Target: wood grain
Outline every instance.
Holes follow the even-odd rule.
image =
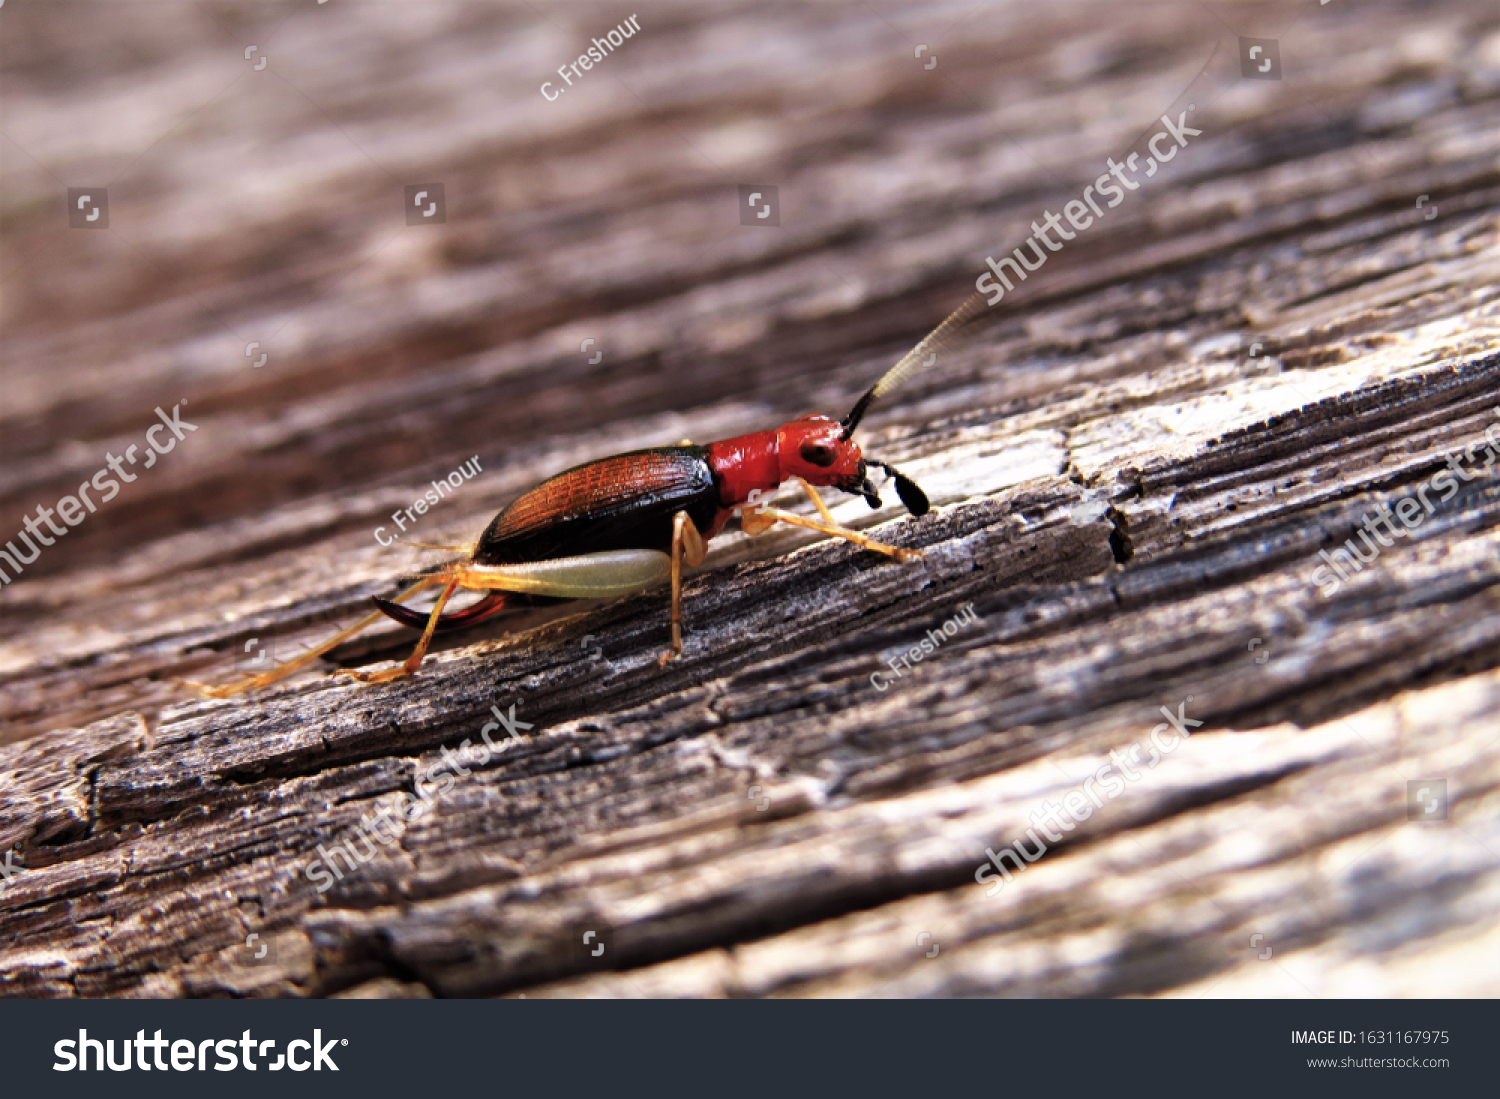
[[[0,590],[0,842],[16,867],[0,889],[0,992],[17,996],[1228,996],[1494,995],[1500,985],[1500,488],[1482,447],[1500,407],[1500,13],[1482,3],[1116,5],[650,3],[635,38],[551,103],[537,87],[620,15],[597,5],[152,5],[81,13],[14,0],[5,9],[0,298],[0,538],[84,481],[176,404],[197,429]],[[666,594],[516,614],[442,640],[417,677],[364,687],[330,672],[405,657],[412,631],[382,625],[274,689],[231,701],[196,700],[181,681],[228,678],[251,639],[294,655],[445,554],[376,542],[390,515],[477,454],[484,470],[402,537],[448,545],[473,540],[499,508],[545,476],[600,454],[767,428],[812,410],[837,415],[966,295],[986,265],[1189,106],[1202,133],[869,416],[861,441],[923,485],[936,509],[922,520],[841,498],[836,516],[926,556],[901,565],[796,531],[722,537],[685,589],[686,654],[665,668]],[[1148,756],[1164,710],[1203,723],[989,897],[975,870],[1132,745]],[[1477,442],[1473,476],[1326,597],[1312,573],[1382,505],[1398,507]],[[374,811],[407,804],[434,767],[455,780],[321,894],[306,870]],[[66,229],[65,187],[108,184],[109,230]],[[1280,40],[1282,81],[1241,77],[1238,35]],[[404,186],[443,182],[446,222],[406,226]],[[739,184],[778,188],[779,227],[740,224]],[[889,664],[971,604],[978,616],[897,677]],[[529,726],[474,760],[497,711]],[[252,964],[250,933],[275,951]]]

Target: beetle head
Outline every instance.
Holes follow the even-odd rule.
[[[865,462],[858,444],[844,437],[840,423],[826,416],[811,413],[777,429],[778,466],[783,481],[795,475],[817,486],[834,487],[861,495],[867,479]]]
[[[822,415],[811,414],[783,426],[777,431],[778,461],[782,481],[797,475],[813,485],[838,488],[852,494],[863,496],[871,508],[880,508],[881,502],[877,489],[868,477],[867,465],[884,470],[894,480],[902,502],[913,515],[921,516],[929,510],[928,500],[915,483],[884,462],[867,462],[846,425]]]

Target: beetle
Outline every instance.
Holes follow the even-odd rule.
[[[501,510],[461,560],[417,581],[391,601],[375,597],[376,611],[321,644],[264,673],[219,686],[191,684],[205,695],[220,698],[268,685],[316,659],[385,616],[423,631],[411,655],[398,666],[374,673],[345,669],[339,673],[370,684],[416,673],[437,630],[472,625],[518,603],[621,597],[671,582],[671,646],[661,657],[662,664],[681,654],[682,567],[702,564],[708,543],[737,514],[746,533],[755,536],[779,522],[811,529],[900,560],[921,557],[920,552],[879,543],[836,522],[816,488],[829,487],[862,496],[873,509],[881,506],[879,491],[868,475],[872,467],[887,474],[907,510],[917,518],[929,512],[929,500],[916,483],[886,462],[865,458],[852,436],[870,406],[924,362],[921,355],[939,342],[971,303],[966,303],[872,385],[840,422],[822,414],[807,415],[776,428],[700,445],[690,443],[632,451],[587,462],[546,479]],[[760,502],[787,481],[798,481],[820,516],[814,520]],[[418,592],[441,586],[433,609],[422,612],[401,605]],[[448,600],[460,589],[483,593],[475,604],[445,615]]]

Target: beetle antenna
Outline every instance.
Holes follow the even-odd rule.
[[[946,318],[893,366],[857,402],[841,423],[843,428],[842,439],[848,440],[872,404],[902,383],[918,368],[931,366],[938,350],[949,342],[963,326],[980,311],[980,307],[986,300],[985,295],[975,292],[956,310]]]
[[[925,493],[915,482],[888,463],[866,458],[866,464],[883,470],[894,482],[899,496],[903,504],[912,515],[920,517],[926,514],[930,509],[930,503]],[[878,506],[877,495],[872,506]],[[866,498],[868,502],[871,496],[867,494]]]

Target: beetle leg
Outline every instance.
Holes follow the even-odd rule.
[[[425,629],[415,648],[404,663],[394,668],[372,673],[343,669],[338,674],[348,676],[364,683],[383,682],[415,673],[419,667],[431,642],[445,605],[460,585],[458,579],[449,579],[429,615]]]
[[[816,531],[846,540],[862,548],[886,554],[901,560],[920,558],[922,552],[879,543],[858,532],[831,522],[823,522],[803,517],[777,508],[762,506],[758,513],[771,521],[778,521]]]
[[[682,564],[684,557],[689,566],[696,567],[701,564],[706,556],[707,548],[699,532],[686,511],[677,511],[674,516],[671,562],[671,581],[672,593],[671,616],[672,647],[658,659],[662,666],[682,653],[681,628],[681,598]]]
[[[670,578],[670,555],[657,550],[618,550],[545,561],[497,566],[476,565],[471,562],[453,565],[415,583],[395,598],[397,604],[436,584],[447,585],[435,608],[427,614],[427,628],[415,651],[404,664],[379,674],[344,672],[367,683],[393,679],[417,670],[439,622],[444,604],[457,589],[510,592],[564,599],[617,597],[643,591]],[[265,673],[215,687],[192,683],[188,684],[209,697],[222,698],[271,684],[313,661],[382,618],[387,612],[378,610],[328,640]],[[701,553],[694,557],[690,550],[689,563],[701,561]],[[474,611],[469,607],[458,616]]]
[[[572,599],[612,598],[636,593],[655,586],[670,578],[670,556],[660,550],[615,550],[543,561],[501,565],[462,564],[454,567],[447,576],[465,589],[494,590]]]
[[[188,685],[207,698],[226,698],[242,692],[266,686],[311,663],[343,642],[359,633],[384,617],[384,612],[376,611],[320,644],[261,674],[241,678],[222,685],[212,686],[189,682]],[[395,602],[401,602],[422,591],[448,579],[446,571],[417,582],[397,596]]]
[[[512,609],[528,597],[517,598],[507,593],[499,592],[490,592],[474,604],[443,616],[438,623],[437,632],[469,626],[485,620],[507,609]],[[373,601],[386,615],[399,623],[419,629],[424,627],[430,612],[416,610],[376,597]]]
[[[770,529],[777,521],[775,517],[770,514],[771,509],[765,505],[751,506],[747,504],[740,509],[739,517],[742,531],[748,536],[755,537]]]
[[[811,484],[799,476],[795,478],[808,495],[826,523],[833,526],[839,526],[819,494]]]

